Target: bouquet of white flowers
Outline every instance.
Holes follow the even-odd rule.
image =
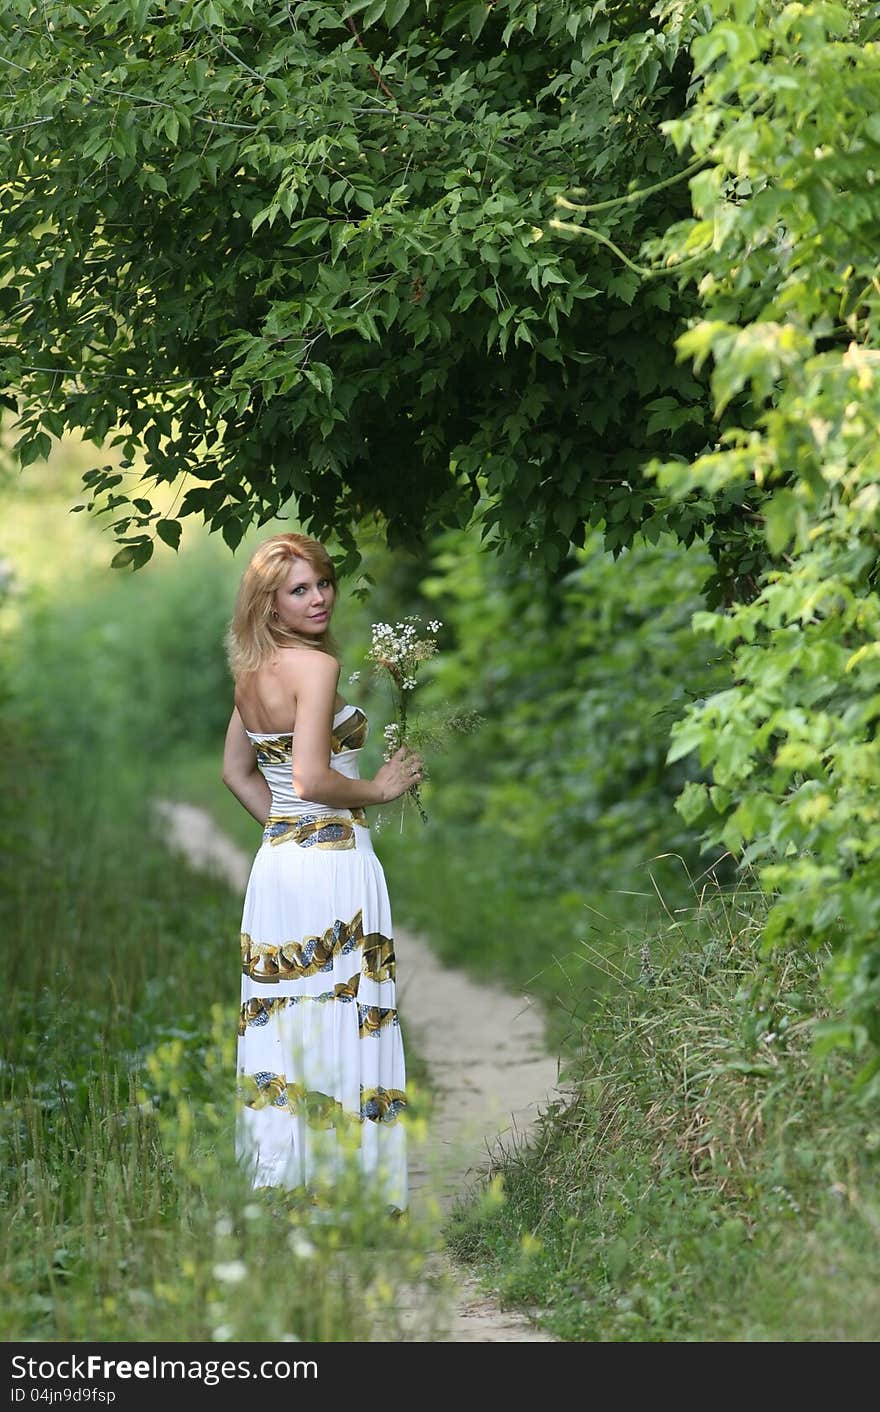
[[[410,615],[403,621],[392,625],[380,622],[371,626],[371,645],[366,658],[375,673],[386,675],[390,684],[396,719],[385,727],[385,760],[389,759],[403,745],[421,750],[427,742],[435,746],[447,731],[467,731],[475,728],[482,719],[476,712],[446,714],[441,722],[435,714],[425,729],[414,728],[411,721],[410,702],[417,685],[417,671],[421,665],[435,655],[438,650],[436,636],[442,626],[440,619],[427,622],[425,635],[418,632],[422,620],[416,615]],[[427,815],[421,803],[419,784],[414,784],[407,793],[416,804],[422,821],[427,823]]]

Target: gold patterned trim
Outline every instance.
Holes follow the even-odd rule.
[[[397,1010],[393,1008],[383,1008],[358,1004],[359,1018],[359,1037],[366,1038],[375,1036],[388,1027],[399,1023]]]
[[[350,1002],[356,999],[360,977],[357,973],[347,982],[337,984],[334,989],[315,996],[288,996],[275,999],[260,997],[251,998],[240,1007],[238,1034],[243,1037],[249,1027],[258,1028],[266,1026],[272,1017],[288,1008],[307,1002],[325,1003],[334,1000]],[[386,1008],[358,1003],[358,1038],[370,1038],[380,1035],[382,1031],[399,1023],[398,1011],[391,1007]]]
[[[375,1089],[369,1090],[361,1089],[361,1117],[385,1123],[394,1121],[406,1106],[407,1102],[405,1090],[386,1089],[381,1086]]]
[[[262,765],[288,763],[292,758],[292,733],[275,736],[270,739],[258,738],[252,739],[252,744],[255,751],[258,764]]]
[[[363,954],[363,972],[367,977],[376,981],[394,980],[397,972],[392,940],[379,934],[369,934],[364,937]]]
[[[356,708],[335,729],[331,730],[331,751],[336,754],[349,750],[360,749],[366,741],[368,726],[366,716],[360,708]]]
[[[284,980],[298,980],[332,968],[334,957],[349,954],[362,947],[361,973],[376,981],[395,979],[396,969],[393,940],[378,933],[364,935],[362,913],[360,909],[348,924],[338,919],[321,935],[275,945],[255,942],[246,932],[241,932],[242,971],[253,979],[265,983],[273,983]]]
[[[365,743],[368,732],[368,721],[363,711],[356,706],[336,727],[331,726],[331,753],[335,754],[362,748]],[[288,763],[292,758],[293,732],[274,734],[269,738],[252,737],[252,743],[259,765]]]
[[[387,1123],[395,1121],[407,1105],[405,1090],[387,1089],[381,1086],[371,1089],[360,1088],[360,1112],[356,1113],[346,1111],[340,1101],[319,1090],[309,1090],[303,1084],[289,1083],[284,1075],[261,1071],[251,1075],[240,1075],[238,1086],[239,1097],[245,1106],[258,1110],[270,1107],[288,1112],[292,1116],[305,1115],[312,1124],[325,1127],[369,1121]]]
[[[261,1027],[267,1025],[272,1016],[292,1006],[308,1001],[326,1002],[332,1000],[355,1001],[361,974],[357,973],[345,982],[337,983],[333,989],[314,996],[309,995],[287,996],[274,999],[255,997],[241,1005],[238,1030],[239,1035],[244,1035],[248,1027]]]
[[[263,838],[273,846],[292,841],[301,847],[317,847],[322,849],[345,850],[355,848],[354,817],[350,810],[348,817],[304,815],[291,817],[281,816],[270,816],[265,825]]]

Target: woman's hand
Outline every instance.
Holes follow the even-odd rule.
[[[411,787],[420,783],[423,777],[423,762],[421,756],[406,746],[402,746],[379,768],[372,782],[380,788],[381,802],[388,803],[406,793]]]

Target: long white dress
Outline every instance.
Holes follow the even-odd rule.
[[[399,1213],[407,1206],[405,1055],[397,1009],[392,920],[386,881],[363,810],[335,808],[302,800],[292,786],[292,733],[248,732],[272,795],[271,813],[246,886],[241,931],[242,981],[237,1066],[240,1099],[236,1127],[236,1154],[247,1167],[254,1187],[302,1188],[317,1205],[325,1204],[343,1166],[356,1171],[367,1199]],[[350,778],[359,778],[359,755],[369,727],[361,708],[348,704],[334,714],[330,766]]]

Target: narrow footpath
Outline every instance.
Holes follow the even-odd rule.
[[[413,1215],[436,1219],[438,1227],[453,1207],[480,1180],[498,1149],[521,1146],[541,1111],[557,1092],[557,1063],[546,1050],[544,1020],[536,1001],[497,987],[476,982],[460,970],[443,965],[423,939],[396,928],[395,949],[398,965],[398,1003],[402,1025],[423,1057],[437,1089],[429,1134],[409,1151],[410,1202]],[[480,1290],[476,1280],[452,1261],[439,1242],[430,1265],[431,1272],[451,1293],[441,1323],[414,1289],[411,1303],[397,1312],[414,1341],[449,1342],[556,1342],[518,1311],[504,1311]],[[184,853],[192,865],[220,874],[234,888],[243,894],[253,858],[224,835],[205,811],[179,801],[157,800],[155,806],[164,823],[168,844]]]

